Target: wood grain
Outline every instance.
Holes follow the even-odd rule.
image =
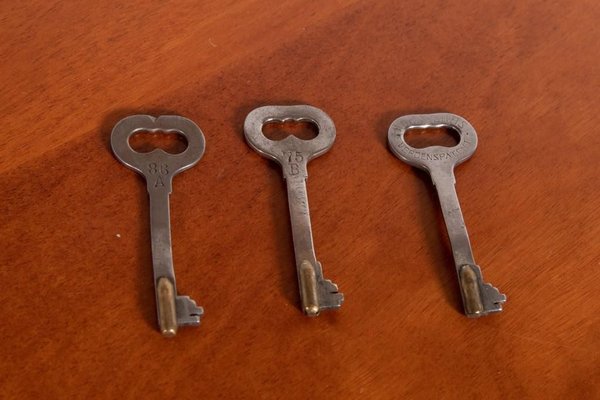
[[[600,79],[600,5],[594,1],[556,2],[394,2],[210,1],[200,2],[139,1],[126,4],[28,1],[2,3],[0,118],[4,131],[0,152],[0,229],[4,250],[0,255],[0,338],[0,399],[170,398],[235,399],[411,398],[600,399],[600,295],[600,227],[598,191],[600,137],[597,133]],[[156,328],[149,240],[147,197],[142,179],[116,161],[109,150],[109,133],[118,119],[136,113],[179,114],[195,120],[205,133],[208,150],[199,165],[175,178],[171,200],[175,267],[180,291],[195,298],[207,311],[200,328],[182,329],[174,341],[162,338]],[[333,118],[339,133],[332,151],[310,163],[308,186],[316,250],[327,277],[337,282],[347,298],[342,310],[309,320],[300,314],[284,185],[279,167],[258,156],[243,141],[242,124],[247,112],[261,105],[300,103],[321,107]],[[386,149],[387,126],[400,114],[449,111],[466,117],[479,132],[480,145],[474,157],[456,170],[457,188],[477,258],[485,277],[509,296],[503,314],[473,321],[463,317],[451,256],[435,194],[426,175],[403,164]]]

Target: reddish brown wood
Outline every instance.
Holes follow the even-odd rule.
[[[595,0],[564,4],[539,1],[501,2],[281,2],[238,1],[169,2],[139,1],[122,5],[47,1],[5,2],[2,7],[1,121],[4,133],[0,151],[0,232],[4,249],[0,254],[0,354],[0,397],[5,399],[74,398],[225,398],[300,399],[351,398],[384,399],[415,398],[591,399],[600,397],[600,297],[598,118],[600,77],[600,5]],[[175,265],[180,289],[206,308],[201,328],[183,329],[173,341],[162,338],[156,329],[149,241],[147,198],[142,179],[116,161],[109,151],[109,134],[117,120],[132,113],[176,113],[195,120],[206,134],[207,152],[198,166],[176,177],[171,201]],[[311,320],[300,315],[284,185],[279,168],[252,151],[243,141],[242,124],[247,112],[260,105],[308,103],[324,109],[335,121],[339,135],[331,152],[310,163],[308,184],[316,249],[328,277],[337,282],[347,298],[342,310]],[[473,159],[456,169],[457,187],[477,259],[486,278],[509,296],[503,314],[472,321],[461,315],[459,294],[437,201],[427,176],[398,161],[386,148],[387,126],[400,114],[443,111],[464,115],[477,129],[481,144]]]

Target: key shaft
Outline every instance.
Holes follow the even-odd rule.
[[[316,263],[316,257],[314,247],[306,186],[306,181],[298,179],[286,179],[291,226],[297,266],[304,261],[308,261],[314,264]]]
[[[316,262],[316,257],[314,248],[306,182],[306,173],[299,173],[300,170],[306,171],[306,163],[302,154],[298,152],[294,152],[294,160],[299,159],[300,163],[295,163],[289,162],[282,165],[283,172],[286,183],[291,226],[295,253],[296,264],[299,265],[304,261],[308,261],[315,266]]]
[[[504,302],[506,297],[489,284],[483,282],[481,271],[479,267],[475,262],[466,226],[456,191],[455,180],[453,169],[433,167],[430,171],[432,181],[436,189],[446,228],[450,242],[463,303],[465,314],[470,317],[478,317],[502,310],[500,303]]]
[[[149,179],[148,184],[149,187],[151,242],[153,269],[157,310],[157,316],[161,333],[167,337],[176,335],[178,327],[177,318],[176,295],[177,291],[173,263],[171,236],[169,202],[170,193],[163,188],[159,189],[150,189],[154,184]]]
[[[151,233],[151,242],[154,278],[156,282],[161,277],[167,277],[175,284],[175,277],[173,265],[170,218],[170,210],[169,201],[170,193],[165,190],[149,190],[150,225]]]
[[[434,169],[430,172],[432,181],[436,189],[444,220],[449,239],[451,244],[454,261],[458,271],[459,267],[466,264],[474,265],[475,263],[471,246],[466,226],[460,205],[455,185],[455,180],[453,171],[445,171],[441,169]]]

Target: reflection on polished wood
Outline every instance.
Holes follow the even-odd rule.
[[[385,0],[375,2],[207,1],[83,4],[52,1],[5,2],[2,6],[1,76],[2,140],[0,147],[0,231],[4,247],[0,255],[0,313],[0,399],[144,398],[377,399],[423,398],[584,399],[600,398],[600,334],[599,308],[600,260],[598,89],[600,85],[600,3],[577,0],[565,5],[538,1],[442,4]],[[198,166],[175,177],[171,200],[174,258],[180,290],[204,305],[205,315],[199,328],[181,328],[174,339],[163,339],[157,327],[149,239],[148,201],[143,180],[114,159],[109,149],[109,134],[116,121],[130,114],[180,114],[195,121],[205,133],[208,150]],[[278,166],[258,156],[243,140],[242,124],[248,112],[261,105],[301,103],[317,105],[334,119],[338,139],[330,152],[310,163],[309,191],[315,245],[328,277],[338,283],[347,299],[340,310],[309,319],[301,313],[284,183]],[[475,126],[481,143],[474,157],[456,170],[457,188],[477,259],[486,278],[509,296],[502,313],[472,321],[463,315],[459,288],[435,193],[427,175],[402,163],[387,150],[388,125],[399,115],[440,111],[461,114]]]

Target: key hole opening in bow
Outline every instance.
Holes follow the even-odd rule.
[[[276,120],[266,122],[262,127],[262,132],[264,136],[271,140],[276,141],[282,140],[291,135],[303,140],[311,140],[318,136],[319,132],[318,126],[314,122],[307,120],[297,120],[289,119],[284,121]]]
[[[445,126],[440,127],[420,128],[410,128],[405,132],[404,137],[405,142],[412,147],[420,149],[435,146],[449,147],[450,148],[456,146],[460,141],[460,136],[458,132],[451,127]]]
[[[133,150],[139,153],[148,153],[158,148],[170,154],[178,154],[184,152],[188,146],[187,138],[179,132],[175,131],[153,130],[139,130],[129,137],[129,144]]]

